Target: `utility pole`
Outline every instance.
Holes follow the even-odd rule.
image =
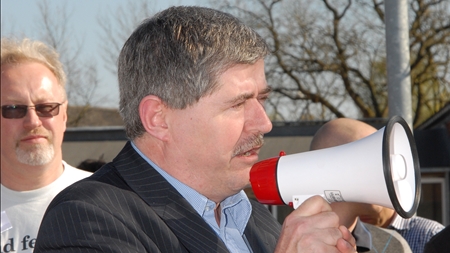
[[[408,5],[407,0],[384,0],[385,10],[386,43],[387,63],[387,75],[388,97],[389,117],[396,115],[403,117],[412,130],[412,103],[411,88],[410,65],[409,38]]]

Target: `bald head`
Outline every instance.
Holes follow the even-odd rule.
[[[339,119],[332,120],[323,125],[315,134],[310,145],[310,150],[317,150],[341,145],[356,141],[372,134],[378,130],[363,122],[357,120],[346,118],[337,118]],[[375,216],[379,214],[373,211],[372,213],[373,205],[364,203],[348,202],[334,202],[330,204],[332,209],[339,217],[340,223],[345,226],[351,231],[353,231],[356,225],[358,216],[365,215]]]
[[[329,121],[325,124],[318,130],[314,136],[310,145],[310,150],[314,150],[332,147],[352,142],[361,139],[370,135],[377,131],[375,128],[363,122],[357,120],[346,118],[340,118]]]

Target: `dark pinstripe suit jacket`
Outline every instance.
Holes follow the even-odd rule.
[[[58,194],[49,206],[43,219],[37,239],[35,252],[195,252],[229,252],[223,242],[182,196],[155,170],[135,152],[128,142],[123,149],[113,161],[103,167],[92,176],[74,184]],[[252,200],[253,211],[245,231],[245,235],[254,252],[273,252],[280,232],[281,227],[264,206]]]

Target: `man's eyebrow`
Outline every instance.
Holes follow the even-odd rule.
[[[259,92],[259,95],[262,96],[267,95],[272,92],[272,88],[269,86],[266,87],[266,88]]]
[[[246,100],[254,97],[254,93],[245,93],[240,95],[225,102],[225,103],[230,104],[238,103],[239,102],[244,101]],[[269,94],[272,90],[272,88],[268,86],[267,87],[260,91],[258,95],[258,97],[265,96]]]
[[[233,104],[244,101],[253,97],[254,97],[254,93],[243,93],[245,94],[240,94],[240,95],[229,100],[224,103],[228,104]]]

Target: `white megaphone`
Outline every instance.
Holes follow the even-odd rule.
[[[417,150],[413,136],[409,127],[402,117],[394,116],[388,121],[386,126],[371,135],[357,141],[334,147],[271,158],[255,163],[250,172],[250,182],[256,198],[260,203],[274,205],[290,205],[296,208],[305,200],[314,195],[320,195],[330,202],[342,201],[375,204],[395,209],[398,214],[405,218],[411,218],[417,210],[420,196],[420,171]]]

